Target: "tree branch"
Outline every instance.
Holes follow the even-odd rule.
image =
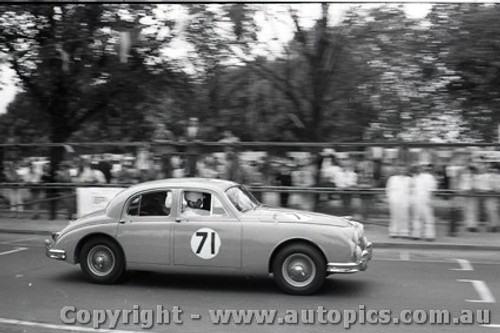
[[[31,93],[38,98],[42,105],[48,105],[48,100],[33,82],[29,76],[22,73],[22,69],[14,54],[10,62],[16,74],[23,84]],[[15,48],[9,43],[5,43],[11,53],[15,54]]]
[[[303,111],[301,107],[300,99],[294,94],[295,88],[291,85],[289,80],[284,79],[277,74],[271,71],[266,70],[259,64],[255,64],[257,73],[263,77],[271,81],[274,87],[276,88],[288,97],[292,103],[296,110],[299,116],[299,118],[303,123]]]

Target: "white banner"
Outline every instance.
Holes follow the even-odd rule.
[[[109,201],[118,193],[122,191],[125,188],[110,188],[88,187],[81,187],[76,189],[77,215],[79,217],[98,210],[104,209]]]

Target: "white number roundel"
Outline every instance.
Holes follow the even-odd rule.
[[[208,228],[201,228],[194,232],[191,238],[191,242],[190,243],[192,251],[198,256],[204,259],[210,259],[214,257],[218,254],[221,244],[221,240],[217,232],[212,229]]]

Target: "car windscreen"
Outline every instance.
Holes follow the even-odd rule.
[[[260,204],[250,192],[241,186],[235,186],[226,190],[225,192],[231,203],[235,206],[237,210],[241,212],[245,212],[254,209],[260,205]]]

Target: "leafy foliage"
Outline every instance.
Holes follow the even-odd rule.
[[[498,4],[436,4],[426,19],[409,19],[403,7],[394,4],[368,7],[359,6],[348,11],[340,24],[332,25],[331,4],[318,4],[320,13],[312,27],[306,27],[291,6],[287,14],[294,30],[294,36],[274,58],[258,57],[254,52],[259,32],[255,18],[264,5],[246,4],[195,4],[171,5],[139,4],[49,4],[9,5],[0,7],[0,50],[19,77],[23,90],[0,121],[4,140],[13,135],[23,142],[149,140],[155,123],[164,122],[178,136],[183,135],[186,119],[195,115],[201,119],[206,140],[218,140],[223,129],[229,128],[243,140],[302,141],[418,140],[433,141],[495,140],[496,124],[500,122],[499,103],[500,63],[498,57],[500,25]],[[189,51],[184,58],[169,57],[169,46],[181,39]],[[180,9],[184,15],[168,15]],[[265,4],[270,10],[278,4]]]

